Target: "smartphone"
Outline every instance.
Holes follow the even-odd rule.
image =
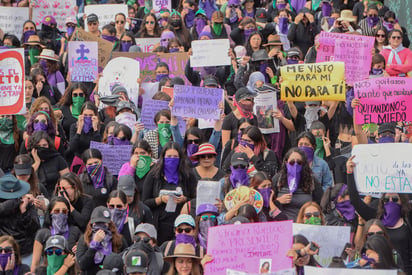
[[[315,251],[320,248],[317,246],[317,245],[312,242],[311,241],[309,249],[312,251]]]
[[[341,259],[345,260],[348,256],[347,252],[346,251],[347,248],[352,248],[352,244],[350,243],[346,243],[344,248],[343,249],[343,250],[340,257],[341,257]]]

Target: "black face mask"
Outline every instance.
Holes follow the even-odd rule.
[[[143,239],[140,239],[140,240],[134,243],[133,246],[136,250],[137,249],[144,251],[148,255],[154,252],[154,249],[151,244]]]
[[[44,161],[48,160],[52,158],[58,154],[55,150],[49,148],[41,147],[36,147],[37,153],[40,159]]]
[[[170,22],[170,24],[174,27],[180,27],[182,23],[180,19],[172,19]]]

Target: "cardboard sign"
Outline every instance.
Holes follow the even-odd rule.
[[[99,142],[91,141],[90,144],[90,148],[98,149],[102,153],[103,159],[103,164],[109,171],[113,175],[118,175],[121,168],[123,164],[130,161],[131,152],[133,145],[111,145]]]
[[[207,248],[208,254],[212,256],[214,260],[205,266],[205,275],[225,275],[227,269],[239,270],[251,273],[258,273],[261,266],[261,261],[271,261],[272,265],[271,271],[275,271],[290,268],[292,264],[291,258],[285,256],[292,245],[292,221],[282,221],[280,222],[270,222],[247,224],[239,224],[218,226],[209,228],[208,235],[208,243]]]
[[[209,40],[196,40],[191,42],[192,50],[192,56],[190,56],[190,63],[191,67],[199,67],[218,66],[222,66],[231,65],[231,59],[229,55],[229,51],[230,45],[229,39],[211,39]]]
[[[156,45],[160,43],[160,38],[136,38],[135,41],[136,41],[136,45],[140,47],[144,53],[150,53],[154,50]]]
[[[387,143],[383,144],[363,144],[355,145],[351,154],[356,156],[353,161],[356,165],[354,169],[355,180],[359,192],[398,193],[412,193],[412,161],[410,157],[412,154],[412,146],[407,143]]]
[[[169,102],[161,100],[154,100],[150,99],[148,100],[144,100],[143,102],[141,116],[140,121],[144,124],[144,128],[150,130],[154,129],[158,129],[154,121],[154,117],[157,112],[164,109],[169,110]]]
[[[192,86],[174,85],[174,92],[173,96],[174,100],[174,104],[172,110],[172,114],[176,116],[187,117],[210,119],[219,119],[221,111],[219,108],[219,104],[223,101],[223,93],[222,89],[214,88],[208,88]]]
[[[80,82],[92,82],[97,79],[98,73],[98,42],[74,41],[70,41],[68,44],[68,56],[69,70],[71,81]]]
[[[86,15],[93,13],[97,15],[99,20],[99,29],[101,30],[103,26],[104,26],[111,23],[111,22],[115,22],[115,15],[119,13],[123,13],[126,17],[128,16],[128,12],[127,5],[123,4],[96,4],[94,5],[87,5],[84,7],[84,11]],[[87,32],[88,30],[87,19],[86,17],[85,24],[85,28]]]
[[[0,50],[0,115],[13,114],[22,114],[26,113],[25,98],[25,86],[24,81],[25,77],[24,54],[24,49],[19,48],[17,49],[5,49]]]
[[[5,33],[10,33],[15,35],[19,38],[23,35],[23,31],[22,25],[23,26],[25,21],[29,18],[29,8],[25,7],[0,7],[0,29]]]
[[[254,112],[257,118],[259,128],[263,134],[276,133],[280,132],[279,120],[272,116],[272,112],[277,110],[277,101],[276,92],[270,92],[266,93],[258,93],[258,96],[254,98]]]
[[[398,274],[396,269],[392,270],[367,269],[358,269],[336,268],[321,268],[309,266],[304,266],[304,274],[307,275],[396,275]]]
[[[408,121],[412,120],[412,79],[403,77],[389,77],[385,78],[374,78],[354,83],[354,89],[355,97],[360,99],[360,105],[355,109],[356,115],[356,123],[359,124],[378,123],[378,124],[391,122]]]
[[[32,19],[36,24],[37,29],[41,29],[41,22],[44,17],[49,15],[54,17],[57,22],[57,28],[61,30],[66,30],[65,21],[66,17],[71,17],[76,18],[76,13],[75,9],[76,5],[76,0],[35,0],[30,2],[33,8],[32,15]]]
[[[344,101],[345,99],[346,90],[344,78],[344,62],[324,62],[321,63],[289,65],[281,67],[281,74],[283,81],[281,85],[281,99],[285,101],[318,101],[325,100]]]

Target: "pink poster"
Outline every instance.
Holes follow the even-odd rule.
[[[231,269],[251,273],[258,273],[262,263],[270,262],[271,272],[289,268],[292,267],[292,263],[291,258],[285,256],[292,245],[292,221],[284,221],[280,222],[270,222],[247,224],[224,225],[210,228],[208,234],[208,243],[207,248],[208,254],[212,256],[214,260],[205,266],[205,275],[226,275],[226,269]]]
[[[356,82],[354,84],[354,88],[355,98],[360,98],[360,105],[354,110],[356,115],[356,123],[359,124],[378,123],[378,124],[391,122],[408,121],[412,120],[412,78],[396,77],[384,77],[382,78],[377,78]]]
[[[57,28],[62,31],[66,31],[65,21],[67,17],[76,18],[76,10],[75,12],[76,0],[35,0],[31,2],[33,6],[32,20],[36,23],[37,29],[41,29],[41,22],[44,17],[49,15],[54,17],[57,22]]]

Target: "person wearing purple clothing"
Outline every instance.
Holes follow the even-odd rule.
[[[47,49],[43,49],[40,55],[35,57],[40,59],[40,63],[47,77],[47,80],[50,86],[56,86],[58,89],[61,95],[63,95],[66,87],[65,80],[62,74],[59,70],[59,57],[55,54],[53,50]]]

